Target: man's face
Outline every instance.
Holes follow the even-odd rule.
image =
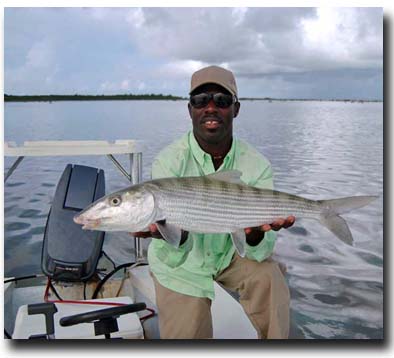
[[[240,105],[239,102],[233,103],[227,108],[221,108],[215,105],[214,101],[212,98],[207,105],[202,108],[195,108],[189,102],[188,106],[189,112],[193,125],[193,132],[197,140],[208,144],[213,144],[226,143],[228,139],[232,139],[233,127],[233,120],[238,114]],[[210,94],[219,93],[230,94],[227,90],[220,86],[215,84],[208,84],[198,87],[193,93],[193,95],[204,93]]]

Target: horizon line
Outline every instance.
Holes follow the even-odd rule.
[[[22,99],[33,101],[41,99],[41,101],[55,101],[63,99],[76,99],[80,100],[101,99],[116,99],[120,100],[135,99],[144,100],[140,97],[149,97],[145,99],[151,99],[160,100],[164,99],[181,100],[188,100],[188,97],[178,96],[170,94],[157,94],[153,93],[135,94],[130,93],[124,94],[61,94],[27,95],[18,95],[8,94],[4,93],[4,102],[16,100],[22,101]],[[278,101],[340,101],[379,102],[383,102],[383,99],[371,98],[294,98],[290,97],[286,98],[276,97],[256,97],[246,96],[244,97],[240,97],[239,100],[255,100]]]

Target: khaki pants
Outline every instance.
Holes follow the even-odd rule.
[[[261,263],[240,257],[236,253],[229,267],[215,277],[216,281],[230,290],[239,292],[240,302],[243,308],[257,332],[259,338],[276,339],[283,339],[288,338],[289,328],[289,305],[290,301],[289,290],[278,263],[269,258]],[[153,275],[156,293],[156,301],[159,312],[159,321],[160,335],[162,339],[210,339],[213,335],[210,299],[191,296],[175,292],[160,285]]]

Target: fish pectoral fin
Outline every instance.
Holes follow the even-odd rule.
[[[232,240],[237,252],[241,257],[245,257],[245,250],[246,236],[244,230],[242,229],[231,233]]]
[[[166,241],[173,246],[177,248],[178,248],[181,241],[182,231],[178,226],[168,223],[164,221],[159,221],[161,222],[156,222],[156,225],[159,231],[165,240]]]

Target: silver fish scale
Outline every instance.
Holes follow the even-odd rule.
[[[189,231],[210,233],[233,232],[238,229],[257,226],[272,222],[276,219],[289,216],[317,218],[322,209],[319,202],[280,192],[221,181],[205,177],[187,177],[183,178],[170,178],[154,180],[149,183],[149,188],[153,193],[157,204],[167,221]]]

